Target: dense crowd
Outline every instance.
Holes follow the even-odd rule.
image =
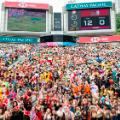
[[[40,45],[4,44],[0,44],[0,120],[120,120],[120,43],[103,43],[101,44],[83,44],[73,47],[40,47]]]

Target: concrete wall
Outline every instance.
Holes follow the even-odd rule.
[[[115,5],[116,9],[116,12],[117,14],[120,13],[120,0],[116,0],[116,5],[115,3],[116,7]]]

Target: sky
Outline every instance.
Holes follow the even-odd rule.
[[[61,12],[62,11],[62,7],[67,3],[69,3],[67,2],[71,0],[5,0],[8,1],[13,1],[26,2],[40,3],[48,3],[53,6],[53,10],[56,12]],[[78,3],[83,2],[94,2],[97,1],[95,2],[106,1],[115,1],[113,0],[72,0],[70,1],[74,1]],[[4,0],[0,0],[1,1],[6,1]]]

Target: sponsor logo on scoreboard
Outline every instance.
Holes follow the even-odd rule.
[[[28,6],[27,3],[22,2],[18,4],[19,7],[24,8]]]
[[[92,2],[90,3],[81,3],[71,4],[67,4],[66,7],[67,10],[82,9],[91,8],[109,8],[107,7],[111,8],[112,6],[112,2]]]
[[[31,3],[27,2],[10,2],[6,1],[4,4],[5,7],[10,8],[27,8],[40,9],[48,10],[49,9],[49,5],[47,4]]]

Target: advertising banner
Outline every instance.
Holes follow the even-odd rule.
[[[107,36],[95,37],[79,37],[79,40],[78,38],[77,42],[82,43],[98,43],[111,42],[120,42],[120,35],[115,35],[111,36]]]
[[[39,9],[48,10],[49,9],[49,5],[47,4],[41,4],[35,3],[21,2],[12,2],[8,1],[10,2],[6,1],[4,4],[5,7],[10,8],[26,8],[24,9],[28,8],[29,9],[30,8],[35,9]]]
[[[12,37],[4,36],[0,36],[0,43],[20,43],[24,44],[27,43],[28,44],[32,44],[40,42],[41,41],[37,38],[33,38],[19,37]]]
[[[66,6],[66,10],[70,10],[81,9],[85,9],[98,8],[111,8],[112,6],[112,2],[111,1],[108,1],[104,2],[96,2],[82,3],[68,4]]]
[[[48,42],[44,43],[40,43],[40,46],[43,47],[49,47],[62,46],[77,46],[78,44],[77,43],[69,42]]]

